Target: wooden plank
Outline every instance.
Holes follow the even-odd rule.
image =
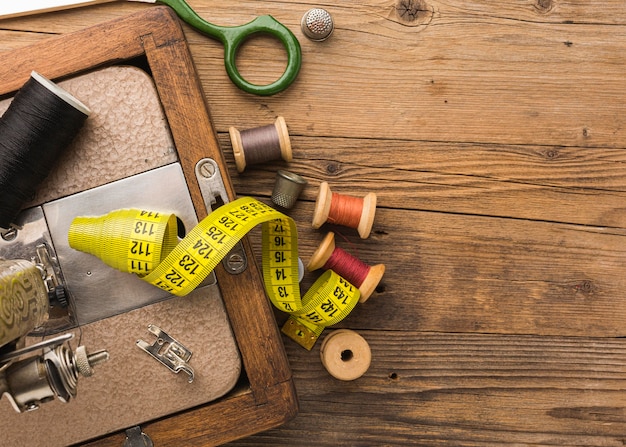
[[[337,244],[370,265],[384,263],[388,268],[377,291],[366,303],[358,306],[340,326],[372,329],[453,332],[617,337],[626,335],[624,324],[626,317],[626,279],[623,274],[626,257],[626,230],[487,217],[397,210],[378,208],[372,235],[366,240],[359,239],[354,230],[326,225],[320,231],[309,228],[314,204],[301,201],[291,214],[299,225],[300,255],[306,263],[328,229],[338,230]],[[260,253],[260,237],[251,236],[258,258]],[[305,291],[317,276],[311,273],[302,284]]]
[[[319,362],[319,346],[310,352],[287,342],[288,355],[292,361],[301,407],[299,416],[279,430],[273,430],[227,445],[238,446],[282,445],[303,445],[303,440],[310,440],[316,446],[350,445],[355,446],[383,445],[406,446],[566,445],[571,446],[623,446],[626,429],[626,395],[623,391],[626,384],[626,341],[618,339],[577,338],[418,333],[406,330],[382,331],[358,330],[372,348],[372,363],[367,373],[357,381],[341,382],[330,377]]]
[[[438,4],[437,15],[425,28],[409,27],[388,19],[390,3],[378,12],[375,5],[332,10],[338,26],[333,37],[321,45],[303,41],[304,60],[303,71],[295,87],[280,97],[260,101],[249,101],[232,91],[213,67],[217,61],[214,53],[207,52],[199,35],[190,35],[194,59],[206,69],[202,76],[225,93],[212,97],[212,108],[225,112],[216,118],[216,128],[223,132],[228,125],[260,125],[264,113],[280,111],[287,116],[296,135],[316,135],[460,142],[623,147],[624,135],[619,111],[626,84],[622,78],[624,39],[616,25],[550,24],[501,16],[497,5],[491,5],[492,15],[466,14],[446,4]],[[271,59],[264,62],[264,72],[272,68]],[[263,45],[253,47],[257,54],[263,54]]]
[[[557,159],[563,159],[560,169],[539,148],[519,147],[494,148],[441,144],[426,148],[412,142],[396,142],[324,139],[325,145],[314,139],[296,138],[294,146],[306,157],[288,166],[307,177],[329,180],[338,192],[357,194],[372,190],[379,194],[379,208],[372,237],[366,241],[356,240],[351,229],[338,229],[351,239],[343,248],[357,250],[361,258],[371,264],[388,261],[388,270],[383,281],[384,292],[353,313],[347,326],[392,329],[394,325],[416,330],[521,333],[614,336],[624,335],[621,322],[626,314],[623,277],[624,253],[623,178],[620,174],[622,152],[575,149],[557,151]],[[306,259],[324,234],[310,230],[312,207],[318,184],[314,180],[303,196],[311,202],[302,202],[292,213],[298,222],[303,246],[302,256]],[[272,165],[233,177],[239,194],[270,194],[273,183]],[[576,186],[575,172],[580,172],[580,186]],[[378,160],[390,168],[376,167]],[[569,221],[579,222],[583,225],[561,224]],[[418,169],[423,159],[425,173]],[[433,213],[407,210],[437,210]],[[229,147],[224,136],[221,147]],[[493,216],[519,218],[513,220]]]
[[[626,39],[614,33],[614,27],[554,27],[547,33],[544,25],[519,22],[481,23],[469,20],[461,23],[433,25],[418,35],[410,35],[405,29],[394,31],[372,27],[386,35],[366,38],[356,30],[340,30],[324,50],[305,55],[304,73],[297,90],[289,92],[291,105],[267,101],[268,108],[287,107],[295,134],[433,141],[603,147],[624,147],[624,128],[619,110],[626,85],[622,77],[623,61],[599,62],[597,54],[623,54]],[[238,125],[254,113],[227,114],[224,118]],[[209,61],[192,46],[194,58],[209,66]],[[215,97],[216,109],[224,109],[227,97]],[[215,124],[220,131],[226,123],[218,120]],[[580,60],[591,61],[581,66]],[[572,47],[563,43],[574,41]],[[356,46],[360,51],[349,51]]]
[[[253,193],[270,195],[273,185],[273,172],[280,167],[294,170],[309,180],[311,185],[303,192],[302,199],[315,200],[319,183],[326,180],[340,191],[374,191],[379,195],[379,206],[402,209],[438,211],[446,213],[467,214],[623,228],[626,221],[626,178],[623,174],[626,151],[619,149],[604,149],[548,147],[527,145],[504,145],[462,144],[371,139],[313,138],[296,136],[291,138],[295,162],[290,164],[272,163],[252,169],[240,176],[233,168],[231,172],[236,189],[240,194]],[[230,166],[234,164],[228,135],[221,135],[220,142]]]
[[[215,115],[216,129],[224,132],[229,125],[250,126],[266,123],[271,115],[282,114],[288,118],[295,134],[458,142],[603,147],[625,147],[626,134],[621,111],[626,84],[623,78],[626,35],[621,28],[626,20],[626,13],[617,0],[601,6],[580,1],[566,2],[529,1],[511,6],[490,2],[427,2],[426,9],[434,11],[432,19],[422,26],[409,26],[401,20],[395,2],[371,2],[357,7],[329,7],[337,24],[333,37],[323,44],[308,41],[299,30],[299,19],[304,12],[299,5],[287,3],[268,6],[249,2],[241,5],[234,15],[231,5],[199,0],[190,3],[203,16],[223,25],[239,24],[251,19],[256,13],[271,12],[300,36],[304,57],[303,68],[295,85],[283,94],[261,100],[237,90],[228,79],[222,65],[222,49],[219,44],[187,28],[192,54],[201,74],[206,91],[211,91],[210,108],[221,111]],[[52,28],[60,32],[144,5],[128,5],[122,3],[99,6],[82,15],[75,11],[59,13],[29,22],[31,28]],[[267,50],[268,38],[251,44],[242,63],[245,73],[258,73],[262,79],[280,71],[284,63],[279,51]]]
[[[28,46],[46,39],[49,39],[53,35],[40,33],[41,34],[36,34],[25,32],[5,31],[0,29],[0,51],[8,51]]]

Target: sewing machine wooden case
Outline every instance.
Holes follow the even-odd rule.
[[[291,375],[277,326],[247,240],[243,240],[249,266],[240,274],[231,274],[220,265],[214,270],[218,285],[208,285],[187,297],[163,297],[120,311],[121,306],[104,315],[91,315],[90,309],[99,309],[97,299],[106,307],[110,284],[81,313],[78,327],[71,329],[88,349],[109,349],[111,360],[97,367],[93,377],[79,379],[77,397],[68,403],[49,402],[32,412],[17,414],[6,399],[0,399],[0,416],[4,445],[63,445],[88,443],[95,446],[122,446],[126,429],[139,425],[158,447],[216,445],[277,426],[296,416],[297,402]],[[162,206],[174,208],[187,201],[191,210],[187,226],[208,214],[195,170],[198,161],[207,158],[214,160],[220,170],[229,199],[235,196],[179,21],[168,7],[155,7],[125,18],[0,55],[0,113],[34,70],[54,81],[92,108],[92,116],[30,206],[43,209],[49,226],[68,218],[64,210],[68,201],[86,214],[134,205],[160,207],[160,191],[130,193],[136,178],[151,177],[173,190],[177,184],[162,180],[165,171],[179,179],[183,198]],[[189,364],[195,369],[194,381],[188,384],[186,374],[174,374],[135,346],[136,339],[151,341],[146,325],[155,323],[194,352]]]

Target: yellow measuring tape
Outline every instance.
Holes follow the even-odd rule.
[[[179,243],[175,215],[143,210],[118,210],[101,217],[76,217],[70,227],[68,239],[72,248],[95,255],[108,265],[122,271],[136,274],[145,281],[175,295],[184,296],[197,288],[242,237],[257,225],[262,224],[263,274],[266,291],[273,305],[291,316],[282,331],[305,348],[311,349],[324,328],[337,323],[347,316],[359,300],[360,292],[357,288],[331,270],[326,271],[301,298],[298,277],[298,250],[296,225],[292,219],[258,200],[248,197],[243,197],[219,207],[199,223]]]

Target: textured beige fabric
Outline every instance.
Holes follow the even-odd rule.
[[[92,113],[71,146],[66,150],[55,168],[41,186],[33,203],[42,203],[167,164],[177,160],[174,144],[152,79],[143,71],[135,67],[125,66],[114,66],[57,83],[91,109]],[[0,101],[0,115],[9,107],[10,100]]]
[[[37,411],[21,415],[15,412],[6,397],[0,399],[0,419],[2,423],[2,445],[21,446],[60,446],[79,442],[132,426],[213,400],[226,394],[235,384],[241,372],[241,361],[217,285],[198,290],[185,298],[174,298],[87,325],[75,330],[76,336],[72,343],[75,348],[79,341],[90,351],[107,348],[111,356],[110,361],[96,367],[94,377],[79,379],[77,397],[66,404],[56,401],[45,404]],[[172,140],[152,80],[143,72],[133,67],[111,67],[58,83],[90,107],[93,113],[75,143],[68,151],[41,190],[36,202],[47,201],[97,186],[176,161]],[[146,330],[149,324],[156,324],[194,352],[189,364],[195,371],[195,381],[189,384],[185,373],[175,374],[137,347],[136,340],[142,339],[151,344],[156,338]],[[0,114],[8,107],[6,101],[0,104]],[[104,289],[102,299],[107,299]]]

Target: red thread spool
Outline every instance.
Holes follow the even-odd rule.
[[[326,222],[333,224],[346,226],[352,228],[356,228],[361,238],[366,239],[369,235],[372,228],[376,210],[376,204],[377,198],[374,193],[369,193],[363,198],[352,197],[339,194],[332,192],[327,182],[322,182],[320,188],[316,202],[312,224],[313,228],[318,229]]]
[[[284,118],[279,116],[274,123],[269,125],[240,131],[234,127],[229,127],[229,133],[232,145],[237,171],[241,174],[248,166],[263,163],[269,161],[283,159],[289,163],[292,159],[292,150],[287,127]]]
[[[361,294],[359,302],[363,303],[370,297],[381,280],[385,272],[385,265],[381,264],[370,266],[336,246],[333,232],[329,232],[312,256],[307,266],[307,271],[313,271],[320,268],[331,269],[347,280],[358,288]]]

